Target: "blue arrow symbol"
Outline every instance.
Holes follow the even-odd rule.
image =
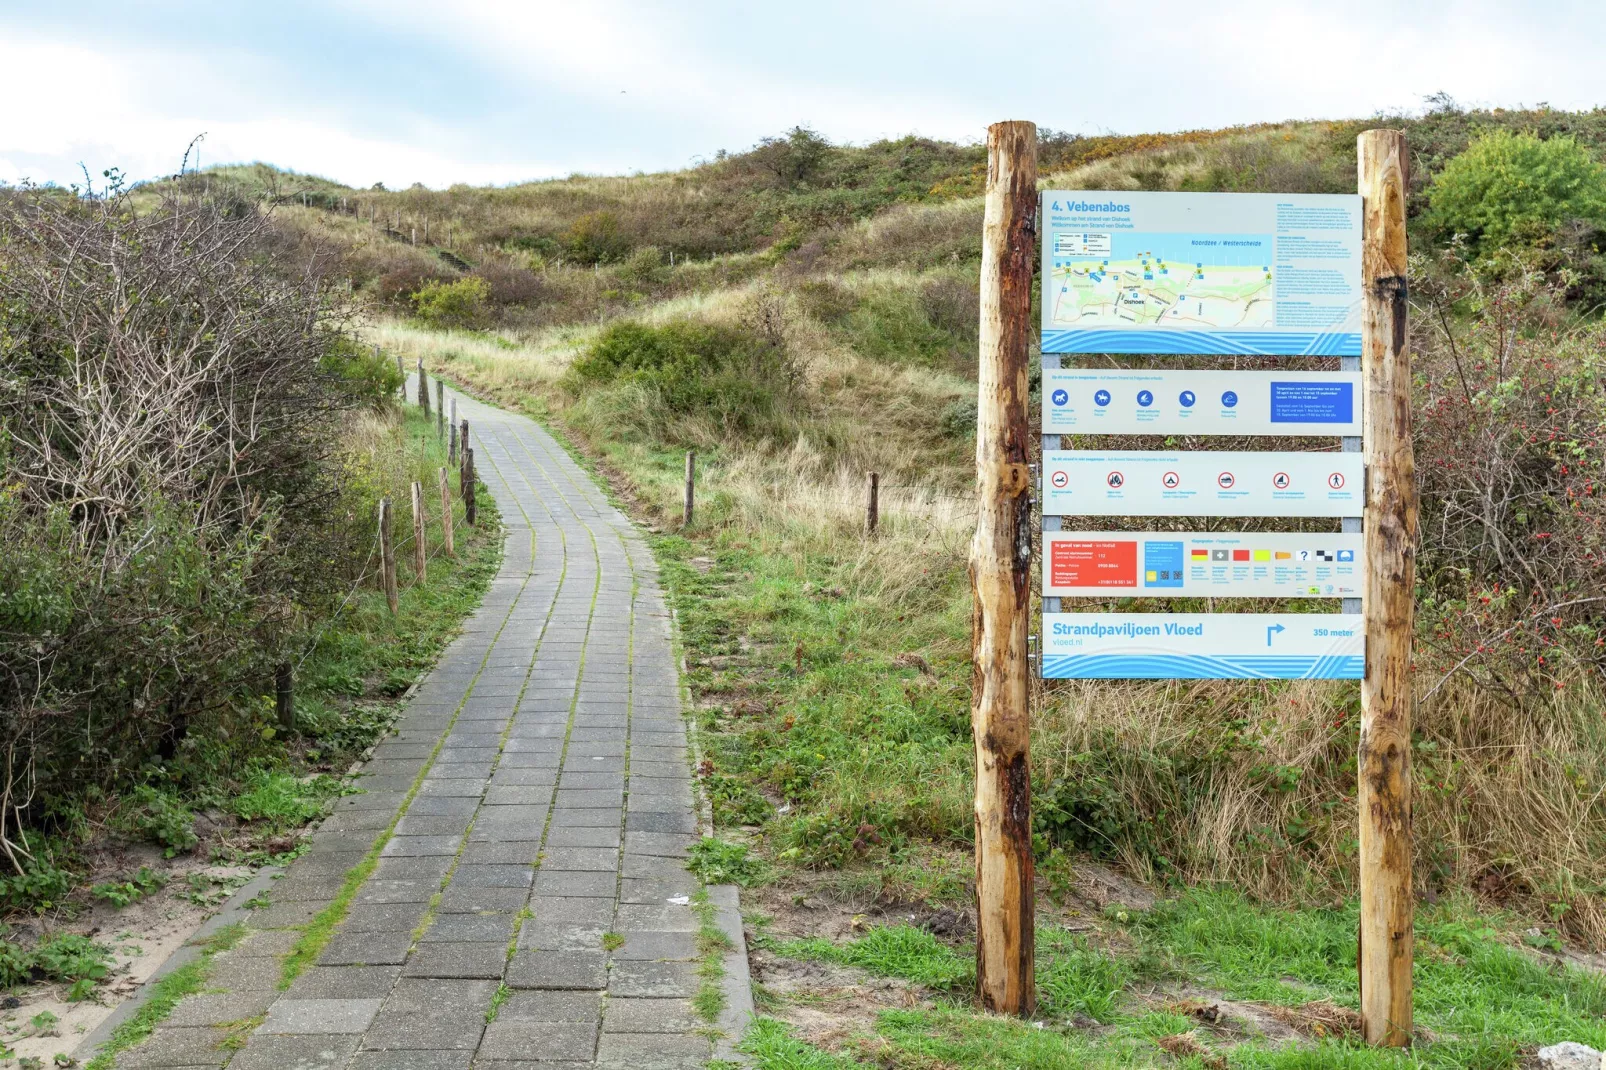
[[[1274,633],[1280,633],[1286,630],[1284,626],[1280,624],[1275,624],[1267,627],[1267,647],[1271,646]]]

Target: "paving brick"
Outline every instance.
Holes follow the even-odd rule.
[[[574,847],[549,845],[543,853],[542,868],[563,871],[577,871],[617,873],[620,865],[620,851],[615,847]]]
[[[254,1017],[264,1013],[280,994],[272,990],[194,994],[182,1000],[162,1024],[163,1029],[188,1026],[212,1026]]]
[[[504,1020],[500,1017],[487,1028],[476,1059],[483,1060],[542,1061],[589,1061],[594,1054],[597,1041],[597,1025],[591,1022],[537,1022]]]
[[[535,895],[544,896],[610,897],[616,892],[617,876],[611,872],[582,872],[549,870],[544,866],[536,872]]]
[[[259,1032],[248,1039],[243,1049],[234,1056],[229,1065],[234,1070],[339,1070],[349,1062],[361,1038],[354,1034],[330,1035],[285,1035],[263,1034]],[[123,1057],[119,1057],[118,1066],[127,1066]]]
[[[372,1021],[382,1003],[381,998],[294,998],[286,997],[272,1004],[266,1019],[258,1029],[261,1034],[333,1034],[362,1033]]]
[[[337,966],[316,966],[303,972],[292,984],[289,996],[302,999],[317,998],[345,999],[382,998],[388,994],[401,974],[401,966],[392,965]]]
[[[528,989],[603,989],[607,980],[606,958],[601,949],[594,951],[517,951],[508,966],[506,978],[510,987]]]
[[[463,980],[411,978],[403,977],[381,1008],[363,1041],[364,1048],[375,1050],[429,1049],[473,1049],[478,1045],[484,1026],[484,1018],[498,986],[495,980]]]
[[[439,880],[410,879],[406,880],[390,880],[369,878],[359,889],[354,899],[355,904],[365,905],[427,902],[439,889]]]
[[[374,904],[357,904],[350,907],[346,917],[339,926],[339,932],[377,931],[410,932],[415,928],[428,909],[427,900],[415,902]]]
[[[403,963],[412,940],[410,932],[337,932],[331,939],[317,960],[320,965],[391,965]]]
[[[454,884],[444,892],[436,910],[442,913],[516,912],[524,906],[530,892],[525,888],[511,888],[458,886]]]
[[[465,943],[489,943],[500,942],[504,947],[513,935],[515,915],[511,913],[462,913],[436,915],[430,926],[420,937],[419,944],[448,942]]]
[[[381,858],[371,875],[370,880],[418,880],[439,882],[451,866],[453,860],[451,856],[402,856]],[[454,817],[443,820],[457,821],[461,819]]]
[[[499,1009],[498,1021],[551,1022],[597,1022],[601,1017],[601,992],[591,991],[526,990],[514,992]]]
[[[705,1024],[693,1009],[689,998],[647,998],[610,996],[603,1022],[603,1031],[613,1033],[682,1033],[689,1032]]]
[[[615,962],[609,972],[609,997],[677,997],[690,998],[698,992],[700,983],[695,962],[671,961],[628,960]]]
[[[161,1027],[145,1042],[118,1055],[117,1064],[128,1070],[141,1070],[166,1067],[205,1066],[221,1067],[228,1059],[229,1053],[217,1047],[229,1036],[226,1030],[210,1026]]]
[[[612,895],[589,897],[539,896],[532,898],[529,904],[533,922],[590,925],[606,927],[612,922],[616,910]]]
[[[349,1070],[469,1070],[473,1053],[468,1050],[444,1051],[416,1050],[399,1050],[395,1051],[358,1051],[352,1059]]]
[[[621,934],[626,942],[612,953],[617,961],[635,960],[688,960],[696,957],[697,953],[694,933],[689,931],[632,931]]]
[[[712,1054],[711,1043],[702,1036],[667,1034],[604,1034],[600,1038],[596,1062],[597,1070],[702,1070]]]
[[[409,957],[403,969],[404,977],[443,978],[478,978],[501,979],[506,962],[507,939],[497,942],[459,943],[455,942],[421,943]]]

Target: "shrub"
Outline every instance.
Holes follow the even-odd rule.
[[[675,414],[707,416],[730,430],[752,432],[767,428],[782,399],[794,387],[797,375],[783,344],[740,329],[700,324],[681,320],[656,327],[627,322],[611,326],[569,370],[564,384],[574,394],[595,386],[629,387],[647,391],[663,409]]]
[[[468,276],[449,282],[430,280],[425,282],[410,298],[418,317],[432,326],[445,327],[458,327],[471,326],[484,320],[491,289],[486,280],[477,276]]]
[[[1433,182],[1429,195],[1428,223],[1443,237],[1465,233],[1475,248],[1485,253],[1510,245],[1532,245],[1552,237],[1565,222],[1581,221],[1595,228],[1606,223],[1606,172],[1587,148],[1565,135],[1542,140],[1532,134],[1495,130],[1479,138],[1446,165]]]
[[[628,253],[631,246],[630,238],[621,232],[619,217],[611,211],[601,210],[584,214],[575,219],[562,238],[563,249],[569,259],[582,263],[604,263],[618,260]]]

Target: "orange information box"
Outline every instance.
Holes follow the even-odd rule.
[[[1050,543],[1050,566],[1052,586],[1134,588],[1138,586],[1137,542],[1108,540],[1090,541],[1057,540]]]

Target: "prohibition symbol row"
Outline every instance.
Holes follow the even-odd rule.
[[[1221,489],[1230,490],[1237,485],[1237,477],[1231,471],[1223,471],[1216,476],[1216,483]],[[1277,472],[1272,477],[1272,486],[1278,490],[1289,490],[1292,486],[1292,478],[1287,472]],[[1108,473],[1105,480],[1108,487],[1115,490],[1122,489],[1126,484],[1126,477],[1119,470]],[[1160,479],[1165,489],[1179,489],[1182,483],[1180,475],[1174,471],[1166,471]],[[1332,472],[1326,478],[1327,486],[1334,490],[1342,489],[1346,484],[1345,476],[1339,472]],[[1069,474],[1063,471],[1057,471],[1052,474],[1050,482],[1057,489],[1065,489],[1069,483]]]

